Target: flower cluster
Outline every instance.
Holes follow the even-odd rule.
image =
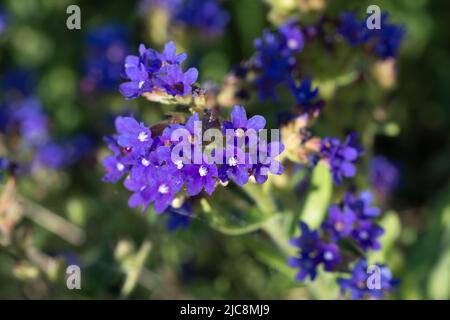
[[[121,84],[119,89],[122,95],[128,99],[136,98],[145,93],[153,92],[155,90],[160,90],[172,96],[186,96],[192,94],[193,84],[197,81],[198,73],[197,69],[191,68],[184,72],[181,65],[188,55],[184,54],[176,54],[176,45],[172,42],[168,42],[165,46],[162,54],[141,44],[139,48],[139,56],[134,55],[130,55],[126,57],[124,66],[126,75],[129,81]]]
[[[129,50],[129,39],[126,29],[120,25],[108,24],[99,26],[90,30],[85,39],[85,55],[82,66],[83,74],[80,84],[80,88],[83,93],[89,93],[103,91],[109,91],[116,90],[117,84],[121,77],[123,70],[123,61]]]
[[[191,27],[198,30],[207,35],[213,36],[222,34],[229,20],[229,15],[220,4],[218,0],[163,0],[144,0],[140,7],[145,11],[152,9],[161,8],[170,16],[170,25],[186,27]]]
[[[341,289],[342,294],[349,292],[351,299],[376,298],[383,298],[385,293],[392,291],[399,282],[395,279],[393,279],[392,274],[388,267],[384,265],[377,265],[372,274],[376,274],[379,278],[371,281],[371,275],[366,259],[361,259],[355,263],[352,273],[350,278],[339,278],[338,283]]]
[[[175,24],[180,24],[196,28],[207,34],[214,35],[222,34],[229,20],[229,14],[222,8],[217,0],[176,0],[177,5],[172,6],[172,18]]]
[[[86,136],[79,135],[65,140],[56,140],[51,137],[49,130],[49,119],[42,109],[39,100],[33,97],[29,97],[12,101],[1,106],[0,117],[0,135],[4,134],[6,139],[11,142],[14,150],[10,150],[11,157],[2,159],[2,169],[10,171],[14,174],[21,172],[26,172],[32,169],[42,168],[57,169],[71,165],[79,160],[91,150],[92,146],[92,141]]]
[[[299,54],[302,50],[304,45],[304,40],[303,35],[299,27],[297,26],[295,21],[289,21],[280,27],[277,31],[272,33],[266,30],[261,38],[257,38],[254,43],[257,52],[251,63],[250,69],[256,73],[254,83],[257,88],[261,100],[272,99],[277,99],[276,89],[279,85],[284,83],[297,92],[296,85],[292,86],[293,81],[292,72],[296,66],[296,60],[295,55]]]
[[[328,215],[319,230],[310,230],[306,223],[300,221],[301,236],[291,240],[291,244],[299,248],[300,252],[298,257],[290,258],[289,262],[290,266],[298,268],[297,280],[305,280],[308,275],[312,281],[316,277],[318,265],[323,265],[324,270],[331,272],[336,272],[348,270],[348,264],[355,259],[354,252],[366,253],[370,250],[380,250],[379,238],[384,232],[383,228],[373,221],[380,215],[380,210],[376,207],[371,207],[372,197],[371,193],[366,191],[357,196],[347,191],[342,203],[329,206]],[[368,289],[365,282],[356,284],[359,288],[367,290],[366,295],[380,296],[380,291],[374,292]],[[339,281],[343,290],[350,289],[351,281]],[[393,288],[386,285],[383,289],[389,291]],[[367,279],[367,267],[362,271]],[[360,264],[355,264],[355,270],[360,268]],[[362,270],[356,271],[359,275]],[[387,271],[387,267],[382,267]]]
[[[160,213],[164,212],[186,185],[185,192],[188,196],[196,196],[203,190],[210,195],[214,192],[219,180],[223,183],[233,180],[240,185],[246,184],[253,175],[257,183],[265,183],[268,173],[279,174],[283,173],[283,166],[275,159],[283,150],[283,146],[275,140],[269,144],[255,135],[256,140],[247,139],[252,131],[257,135],[265,126],[266,120],[260,116],[255,116],[248,119],[245,110],[242,106],[235,106],[232,111],[230,121],[224,121],[218,131],[224,133],[226,137],[225,146],[221,145],[214,147],[208,157],[206,150],[213,144],[204,145],[201,126],[209,127],[211,123],[201,121],[198,113],[193,114],[184,124],[173,124],[166,127],[160,135],[152,135],[152,130],[131,117],[117,117],[116,122],[117,135],[108,139],[108,145],[113,154],[102,160],[107,172],[103,181],[114,183],[125,177],[124,186],[133,193],[129,200],[130,207],[142,206],[145,210],[149,204],[153,203],[156,212]]]
[[[386,59],[392,57],[396,57],[398,49],[405,35],[405,28],[402,26],[388,23],[388,13],[383,13],[381,17],[381,21],[380,29],[369,29],[367,28],[365,19],[359,21],[355,14],[349,12],[345,12],[341,16],[340,22],[338,27],[338,31],[345,39],[349,45],[354,46],[364,44],[368,44],[374,54],[382,59]]]

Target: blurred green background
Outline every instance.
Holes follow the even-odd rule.
[[[273,28],[283,14],[303,9],[307,19],[315,20],[314,6],[325,5],[328,13],[336,16],[340,11],[366,8],[368,4],[377,4],[390,13],[392,21],[406,25],[407,33],[397,61],[397,78],[393,88],[385,91],[381,115],[378,111],[379,96],[369,96],[361,88],[349,86],[339,91],[336,121],[341,128],[359,128],[364,138],[372,122],[377,124],[367,143],[373,146],[371,153],[384,155],[399,165],[401,175],[399,187],[384,208],[388,213],[383,222],[390,225],[383,255],[402,284],[393,298],[408,299],[450,299],[450,99],[449,2],[425,0],[361,1],[285,1],[231,0],[222,2],[230,17],[224,33],[209,40],[199,31],[173,30],[166,34],[162,18],[143,9],[137,1],[1,0],[0,11],[6,14],[6,28],[0,35],[0,79],[5,80],[8,73],[20,70],[33,74],[32,92],[38,96],[51,121],[51,131],[56,136],[69,136],[82,132],[90,134],[101,145],[100,136],[113,133],[112,121],[114,113],[133,112],[150,124],[162,116],[163,110],[142,99],[125,101],[117,89],[118,82],[106,87],[96,87],[86,80],[86,63],[95,53],[87,38],[103,25],[121,26],[126,54],[136,52],[139,42],[160,49],[168,38],[173,38],[181,51],[189,52],[189,65],[198,67],[201,81],[212,80],[219,83],[236,64],[254,54],[253,39],[260,36],[264,28]],[[311,298],[311,292],[293,280],[292,271],[279,258],[273,245],[259,232],[241,236],[229,236],[213,230],[201,219],[193,219],[188,228],[171,232],[167,230],[167,216],[158,216],[150,210],[143,214],[127,206],[128,193],[120,186],[101,183],[103,170],[99,162],[106,153],[101,146],[94,155],[63,171],[43,173],[37,176],[19,180],[17,189],[28,212],[16,227],[16,242],[26,247],[28,259],[19,258],[7,248],[0,248],[0,298],[230,298],[300,299]],[[308,69],[324,88],[332,74],[333,60],[317,48],[309,52],[312,62]],[[80,264],[82,272],[82,290],[68,290],[65,285],[64,265],[71,262]],[[275,124],[274,108],[280,112],[291,107],[282,100],[278,106],[251,100],[249,107],[252,113],[264,114]],[[66,9],[71,3],[81,6],[81,30],[68,30]],[[325,275],[314,286],[315,297],[330,298],[337,289]],[[334,129],[318,124],[318,133],[335,133]],[[311,14],[304,9],[313,7]]]

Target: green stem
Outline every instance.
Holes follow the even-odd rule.
[[[268,193],[263,191],[262,186],[255,183],[248,182],[245,186],[241,187],[247,194],[253,200],[257,206],[261,211],[263,213],[268,216],[273,215],[277,210],[274,202],[272,198]]]

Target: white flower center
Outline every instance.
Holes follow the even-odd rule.
[[[369,237],[369,235],[367,231],[361,231],[359,234],[360,238],[364,240],[367,240]]]
[[[122,163],[118,162],[116,165],[117,170],[119,171],[123,171],[125,167]]]
[[[202,177],[206,176],[208,172],[208,168],[204,167],[206,166],[201,166],[198,171],[199,175]]]
[[[139,87],[140,90],[143,86],[145,82],[144,81],[140,81],[138,85]]]
[[[141,162],[143,166],[147,167],[148,166],[150,165],[150,161],[144,158],[142,158]]]
[[[178,161],[174,161],[174,163],[177,167],[178,170],[179,168],[179,170],[183,168],[184,166],[183,162],[181,161],[183,160],[176,160]]]
[[[169,191],[169,187],[165,184],[161,184],[158,189],[158,192],[161,194],[167,194]]]
[[[237,128],[239,129],[236,129],[235,133],[238,138],[241,138],[245,136],[245,131],[241,128]]]
[[[148,140],[149,136],[146,132],[142,131],[143,132],[140,132],[138,136],[138,140],[141,142],[144,142]]]
[[[299,44],[297,40],[293,39],[289,39],[287,43],[288,48],[293,50],[298,48]]]
[[[324,258],[326,261],[330,261],[333,260],[334,256],[333,253],[329,252],[331,251],[326,251],[324,254]]]
[[[234,157],[232,157],[228,159],[228,165],[233,167],[237,165],[237,159]]]

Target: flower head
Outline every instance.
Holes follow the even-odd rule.
[[[332,239],[336,241],[341,239],[341,238],[349,236],[353,228],[353,226],[356,220],[356,215],[349,208],[345,206],[341,209],[338,205],[331,205],[328,211],[328,216],[326,220],[323,224],[323,229],[331,234]]]
[[[380,250],[381,246],[378,240],[379,237],[384,234],[384,229],[379,226],[371,221],[366,220],[362,220],[358,222],[356,227],[352,230],[351,235],[352,237],[359,245],[364,251],[373,250]]]
[[[349,178],[354,176],[356,172],[355,162],[362,153],[362,148],[356,144],[356,134],[354,133],[348,135],[343,144],[336,138],[331,138],[329,137],[322,139],[321,146],[321,154],[329,163],[334,182],[337,184],[341,184],[344,178]]]
[[[151,132],[149,128],[145,127],[142,123],[140,125],[133,117],[118,117],[116,120],[116,129],[118,133],[117,140],[118,145],[122,147],[130,149],[132,153],[143,155],[151,148],[153,140],[151,137]]]
[[[379,269],[380,272],[374,273],[369,272],[367,261],[363,259],[355,263],[351,276],[351,278],[339,278],[338,283],[341,289],[341,294],[350,293],[351,299],[376,298],[383,298],[386,292],[392,291],[398,282],[393,278],[389,268],[383,265],[375,265],[375,267]],[[371,276],[380,277],[374,281],[378,283],[369,284]]]

